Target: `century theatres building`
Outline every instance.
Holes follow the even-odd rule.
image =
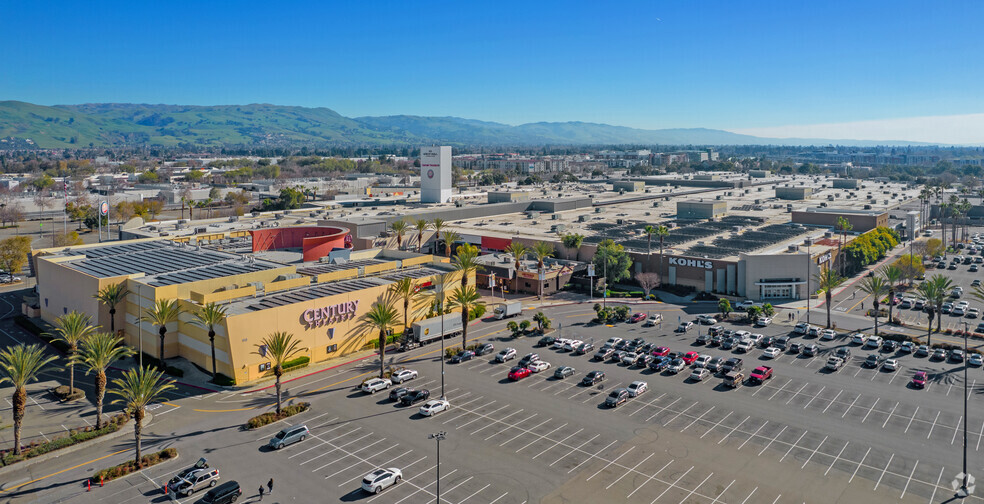
[[[214,302],[225,308],[226,315],[215,331],[217,370],[241,384],[270,375],[271,360],[264,355],[259,341],[278,330],[294,335],[313,363],[363,349],[379,335],[360,326],[360,318],[376,303],[385,298],[392,283],[409,276],[421,291],[436,290],[441,280],[460,283],[460,275],[452,269],[446,258],[388,249],[352,250],[347,229],[321,227],[266,230],[238,236],[199,235],[178,240],[146,239],[34,251],[32,263],[38,282],[37,298],[24,303],[24,313],[50,323],[73,309],[91,315],[94,324],[110,330],[110,310],[93,296],[109,284],[124,284],[128,292],[122,305],[116,307],[115,326],[128,345],[155,358],[159,350],[159,328],[140,318],[158,299],[177,300],[181,311],[177,321],[167,325],[164,358],[181,357],[210,372],[211,350],[207,330],[195,323],[195,314],[205,303]],[[408,319],[420,319],[427,307],[421,305]],[[403,303],[393,303],[402,325]]]

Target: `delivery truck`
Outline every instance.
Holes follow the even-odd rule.
[[[460,312],[443,315],[443,326],[441,316],[431,318],[415,322],[403,333],[403,340],[400,348],[402,352],[430,342],[439,341],[442,337],[447,338],[458,336],[462,333],[462,321]]]
[[[516,316],[521,314],[523,309],[522,302],[520,301],[510,301],[512,302],[507,302],[496,305],[494,309],[494,317],[499,320]]]

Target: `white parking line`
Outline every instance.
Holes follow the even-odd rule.
[[[521,409],[507,415],[500,420],[503,421],[510,417],[523,411],[525,410],[521,408]],[[494,425],[494,422],[480,428],[477,430],[472,432],[471,435],[475,435],[482,430],[491,426]]]
[[[341,469],[330,475],[324,477],[326,479],[330,478],[338,474],[354,467],[358,465],[359,463],[358,461],[357,463],[347,467]],[[370,456],[371,457],[376,457],[390,450],[399,446],[399,444],[395,444],[385,449]],[[335,461],[340,460],[342,459],[338,459]],[[358,451],[354,452],[352,453],[358,453],[356,452]],[[326,466],[328,465],[330,464],[326,464]],[[408,452],[405,453],[409,453],[409,450]]]
[[[455,429],[459,429],[477,421],[482,419],[482,416],[477,416],[475,418],[455,427]],[[494,414],[510,406],[506,404],[488,413],[484,414],[485,417],[490,417]]]
[[[927,439],[929,439],[934,429],[939,417],[942,411],[938,411],[936,418],[935,418],[927,436]]]
[[[826,435],[819,445],[815,448],[811,454],[801,467],[803,470],[812,458],[822,446],[828,438]]]
[[[717,443],[721,444],[744,424],[750,417],[751,416],[746,416],[746,418],[744,419],[738,424],[726,435]]]
[[[770,396],[768,400],[770,401],[790,383],[791,383],[792,379],[790,379],[785,383],[778,389],[774,392],[772,396]]]
[[[702,439],[709,434],[724,422],[728,418],[735,412],[731,411],[720,420],[712,425],[705,433],[700,436],[701,440]]]
[[[661,472],[672,463],[676,459],[672,459],[663,466],[663,467],[651,475],[642,483],[626,496],[626,500],[629,498],[646,484],[657,476]]]
[[[823,386],[817,393],[817,394],[812,397],[804,406],[803,409],[805,409],[825,390],[825,386]]]
[[[893,452],[889,460],[886,464],[874,488],[876,491],[885,474],[890,464],[894,458],[894,454]]]
[[[955,428],[954,426],[954,433],[953,437],[951,441],[951,445],[954,444],[956,436],[959,430],[961,423],[963,419],[962,415],[961,415],[956,426]]]
[[[945,468],[941,467],[941,471],[937,481],[935,485],[934,484],[933,492],[930,498],[929,502],[930,504],[934,503],[935,497],[935,495],[939,487],[940,482]]]
[[[680,430],[681,434],[683,432],[692,426],[706,415],[715,409],[715,406],[712,406],[712,407],[697,417],[689,424],[687,426]]]
[[[389,464],[412,452],[412,449],[377,465],[380,467],[385,467]],[[360,474],[337,485],[341,487],[345,486],[357,480],[361,479],[365,476]],[[402,466],[401,470],[405,471],[409,467],[427,458],[426,455],[417,460],[406,465]],[[324,478],[328,479],[338,474],[335,473]]]
[[[485,486],[471,494],[464,499],[463,499],[457,503],[461,504],[463,503],[467,500],[488,488],[492,484],[486,484]]]
[[[515,453],[518,453],[531,445],[539,440],[544,439],[550,440],[548,436],[553,433],[569,424],[566,421],[565,423],[557,427],[544,435],[539,435],[535,433],[533,434],[541,437],[535,439],[522,447],[517,449]]]
[[[319,458],[329,454],[335,451],[357,442],[373,434],[373,431],[367,434],[349,442],[338,446],[328,451],[318,455],[298,465],[304,465]]]
[[[906,434],[913,421],[919,409],[918,405],[917,407],[909,421],[905,430],[904,431]]]
[[[888,422],[894,413],[900,403],[901,402],[897,402],[896,404],[889,413],[889,414],[886,418],[881,428],[885,428]]]
[[[827,475],[833,467],[834,465],[839,459],[841,455],[849,444],[849,442],[846,442],[844,446],[833,460],[827,470],[826,472],[825,470],[824,476],[828,476]]]
[[[369,444],[350,453],[341,457],[335,459],[326,464],[315,469],[310,472],[316,472],[337,462],[355,454],[365,449],[373,446],[386,439],[387,438],[383,438],[379,440]],[[355,466],[359,463],[351,465],[347,469]],[[374,456],[379,454],[375,454]]]
[[[497,435],[510,429],[512,427],[508,425],[507,426],[500,430],[492,434],[484,439],[486,441]],[[534,414],[519,422],[517,425],[524,423],[538,415],[538,413],[534,413]]]
[[[842,418],[845,418],[847,413],[852,409],[854,405],[861,396],[860,393],[849,406],[842,415]]]
[[[609,467],[616,462],[625,455],[632,451],[636,446],[630,446],[629,449],[624,452],[615,458],[611,460],[604,466],[585,480],[585,481],[589,481]]]
[[[592,454],[586,459],[578,464],[574,467],[568,471],[568,474],[579,468],[582,465],[590,460],[594,459],[596,456],[613,445],[618,441],[614,440],[613,441],[593,454]]]
[[[576,447],[571,449],[568,453],[560,457],[549,465],[551,468],[555,464],[575,451],[579,450],[585,445],[589,443],[601,435],[597,433],[595,436]]]
[[[770,422],[768,421],[767,421],[761,425],[757,430],[738,447],[738,450],[741,450],[745,444],[758,435],[758,433],[762,428]]]
[[[779,494],[773,502],[772,504],[776,504],[781,496],[783,494]]]
[[[822,413],[826,413],[827,409],[829,409],[830,406],[836,402],[839,397],[843,392],[843,390],[842,390],[837,393],[837,394],[828,404],[822,411]]]
[[[654,499],[650,504],[655,504],[666,492],[673,488],[677,486],[677,483],[685,477],[695,466],[691,466],[688,470],[683,473],[674,483],[669,486]]]
[[[697,490],[699,488],[713,475],[713,471],[700,483],[693,488],[680,502],[679,504],[683,504],[686,500],[690,498],[690,496],[694,494]]]
[[[732,482],[727,485],[712,501],[712,504],[716,502],[721,502],[720,499],[723,494],[736,482],[736,480],[732,480]]]
[[[650,421],[651,419],[663,411],[672,406],[677,402],[681,400],[682,398],[683,397],[679,398],[678,398],[669,404],[660,408],[654,413],[651,416],[646,419],[646,422]]]
[[[758,487],[755,487],[750,493],[741,503],[741,504],[745,504],[752,495],[757,491]]]
[[[858,462],[858,464],[850,479],[849,478],[849,483],[851,483],[856,475],[861,466],[863,465],[864,461],[870,452],[872,448],[870,446],[862,458],[860,462]]]
[[[869,409],[869,411],[867,412],[863,418],[861,423],[864,423],[873,410],[880,400],[880,398],[876,398],[876,400]]]
[[[777,433],[775,437],[771,439],[767,445],[759,452],[758,456],[761,456],[776,439],[785,431],[788,426],[783,426],[779,433]]]
[[[572,433],[566,437],[558,441],[552,445],[546,448],[539,453],[530,459],[532,460],[537,458],[551,449],[562,443],[566,442],[570,438],[581,432],[584,428],[579,428],[578,430]]]
[[[625,472],[615,480],[607,486],[606,485],[606,490],[610,489],[610,488],[616,484],[622,479],[629,474],[636,471],[639,466],[650,458],[656,454],[652,453],[646,457],[641,461],[634,466],[629,470]]]
[[[799,441],[809,432],[805,430],[803,434],[793,443],[784,455],[780,460],[780,464],[792,450],[797,447]]]
[[[318,448],[323,446],[329,442],[326,442],[322,441],[321,444],[314,445],[307,449],[297,453],[287,457],[289,458],[287,459],[291,459],[307,452]],[[357,427],[354,429],[346,433],[341,436],[334,438],[331,441],[345,437],[349,435],[362,429],[362,427]],[[338,428],[348,424],[348,422],[337,427],[336,426],[336,430]],[[324,434],[323,432],[322,435]]]
[[[650,406],[661,399],[667,394],[663,393],[656,398],[649,402],[642,405],[636,410],[633,412],[628,415],[632,416],[646,408]]]
[[[455,408],[460,410],[464,406],[468,405],[477,401],[485,397],[484,396],[480,396],[476,398],[461,404],[456,404]],[[471,412],[465,410],[458,415],[448,419],[441,423],[446,424],[462,417]],[[490,402],[485,404],[484,406],[490,406],[496,403],[498,400],[493,400]]]
[[[691,405],[689,406],[685,409],[679,412],[673,417],[668,421],[663,423],[664,427],[668,426],[671,422],[695,406],[700,402],[696,401]]]
[[[553,420],[550,418],[546,420],[528,430],[520,429],[519,428],[520,432],[515,436],[505,441],[499,445],[501,447],[510,442],[516,439],[522,435],[528,432],[532,432],[536,429],[545,424]],[[514,428],[520,424],[513,424],[511,425],[507,424],[509,428]]]
[[[497,502],[507,495],[508,495],[508,491],[497,498],[489,502],[491,503],[488,504],[495,504],[495,502]]]
[[[917,466],[918,466],[919,461],[917,460],[914,465],[909,477],[905,485],[901,494],[900,499],[904,498],[904,496],[911,481]]]
[[[789,398],[785,404],[788,405],[792,400],[798,396],[804,388],[810,384],[807,382]]]
[[[978,441],[976,448],[976,451],[979,451],[981,440],[984,439],[984,422],[982,422],[982,426]]]
[[[422,491],[424,491],[430,495],[434,495],[430,492],[425,490],[425,487],[414,484],[411,485],[418,489],[393,504],[397,504],[413,496]],[[437,467],[436,465],[411,478],[406,478],[402,480],[404,484],[408,483],[413,479],[423,475],[428,474]],[[442,474],[441,479],[445,479],[458,471],[455,469],[446,474]],[[366,501],[368,503],[373,501],[378,498],[383,496],[383,494],[379,494]]]

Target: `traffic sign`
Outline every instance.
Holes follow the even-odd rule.
[[[586,276],[593,277],[595,276],[595,268],[594,264],[589,264],[588,267],[588,275]]]

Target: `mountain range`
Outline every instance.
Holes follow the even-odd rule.
[[[134,146],[149,145],[199,147],[232,146],[366,146],[444,144],[461,146],[582,145],[836,145],[859,146],[888,145],[927,145],[920,142],[777,138],[765,138],[706,128],[648,130],[586,122],[539,122],[514,126],[500,123],[450,117],[407,116],[345,117],[330,109],[265,104],[200,106],[102,103],[46,106],[17,101],[0,101],[0,149],[12,147],[70,148]]]

